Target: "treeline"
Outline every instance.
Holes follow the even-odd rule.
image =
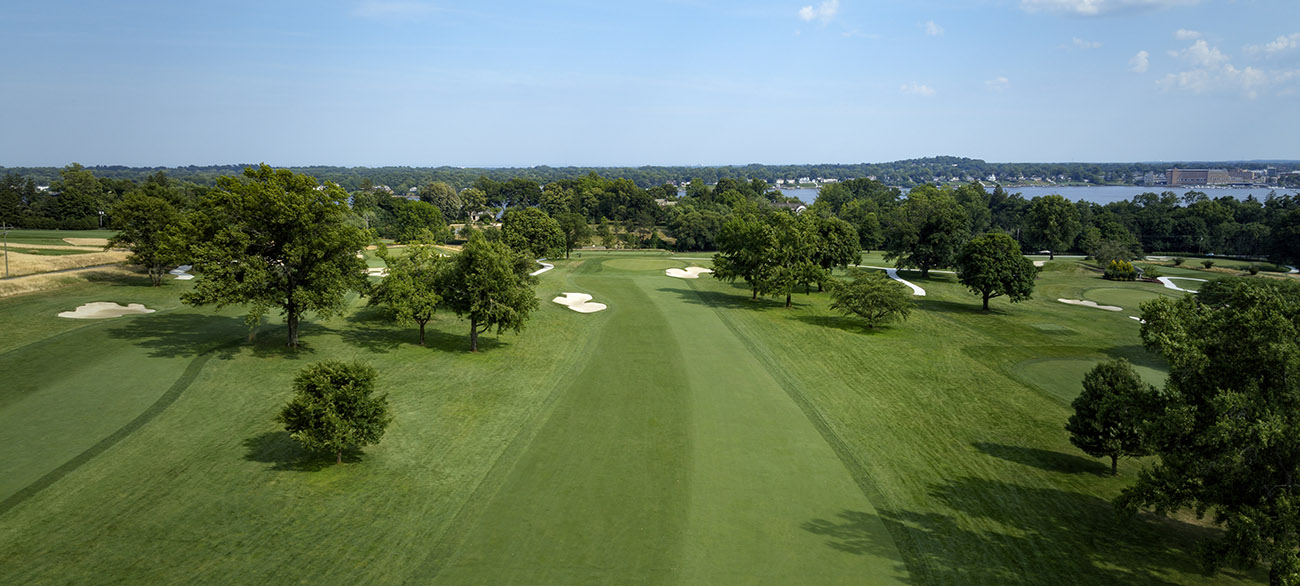
[[[433,167],[344,167],[326,166],[290,167],[293,171],[336,183],[350,192],[382,185],[397,191],[405,191],[432,182],[444,182],[459,190],[472,186],[482,177],[501,182],[524,179],[543,185],[562,180],[576,180],[593,173],[606,177],[627,179],[643,189],[670,183],[679,185],[696,178],[710,185],[724,179],[744,181],[759,180],[775,185],[778,180],[789,182],[805,178],[842,180],[873,177],[886,184],[906,188],[937,181],[984,179],[992,175],[1005,183],[1035,177],[1061,182],[1104,184],[1132,184],[1135,177],[1148,172],[1160,173],[1172,167],[1195,168],[1240,167],[1258,169],[1271,165],[1284,172],[1300,169],[1300,162],[1295,161],[1112,163],[991,163],[978,159],[942,156],[881,163],[715,166],[567,167],[489,168]],[[152,175],[164,172],[173,179],[211,187],[220,176],[238,176],[248,164],[165,168],[153,167],[97,166],[89,168],[96,176],[106,180],[142,182]],[[62,169],[55,167],[0,167],[0,171],[30,178],[38,185],[50,185],[62,179]]]

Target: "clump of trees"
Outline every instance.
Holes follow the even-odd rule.
[[[1115,259],[1108,262],[1104,270],[1103,278],[1110,280],[1123,281],[1131,281],[1136,280],[1138,273],[1136,267],[1130,262],[1126,260]]]
[[[478,335],[495,327],[499,334],[508,329],[517,333],[522,330],[531,312],[537,309],[538,303],[533,286],[537,278],[530,276],[534,261],[501,242],[491,242],[478,233],[472,235],[460,253],[451,259],[439,273],[437,285],[444,306],[470,322],[470,350],[478,352]]]
[[[1147,410],[1146,445],[1157,458],[1117,500],[1128,511],[1149,508],[1160,514],[1186,509],[1211,517],[1225,532],[1199,548],[1209,570],[1227,563],[1246,565],[1267,562],[1271,584],[1300,584],[1300,516],[1295,512],[1300,493],[1300,381],[1300,283],[1257,279],[1218,279],[1203,286],[1198,295],[1178,299],[1160,298],[1143,304],[1141,336],[1145,346],[1159,352],[1170,364],[1170,376],[1163,391]]]
[[[194,268],[203,275],[192,290],[182,293],[181,300],[190,305],[217,305],[246,304],[249,308],[249,324],[256,324],[269,310],[278,309],[286,316],[288,347],[299,346],[299,320],[306,311],[328,316],[344,309],[346,292],[363,288],[365,263],[356,255],[370,239],[363,230],[347,222],[347,196],[336,184],[319,185],[314,178],[284,170],[274,170],[265,164],[246,170],[243,178],[221,177],[217,188],[204,196],[199,211],[190,215],[194,231],[188,252],[192,255]]]
[[[786,308],[792,306],[792,293],[801,287],[808,291],[814,283],[821,287],[830,277],[831,269],[857,263],[861,255],[853,244],[858,240],[856,232],[847,222],[835,219],[818,219],[809,214],[798,215],[783,211],[771,211],[765,214],[737,215],[723,225],[718,237],[719,251],[713,258],[714,277],[729,282],[742,278],[751,288],[752,298],[762,295],[784,296]]]
[[[277,416],[277,421],[283,424],[290,435],[307,449],[333,453],[336,457],[336,463],[341,464],[343,451],[377,443],[382,437],[387,426],[391,421],[386,394],[374,395],[376,372],[371,366],[358,362],[324,361],[309,366],[300,371],[293,381],[294,395]]]

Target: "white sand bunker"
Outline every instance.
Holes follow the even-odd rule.
[[[388,275],[388,271],[387,267],[373,267],[371,268],[367,268],[366,271],[367,276],[381,277],[385,277]]]
[[[666,269],[665,274],[670,277],[686,279],[697,279],[700,274],[715,272],[710,269],[696,266],[692,266],[685,269],[672,268]]]
[[[155,309],[148,309],[143,304],[134,303],[124,306],[118,304],[114,302],[92,302],[80,306],[73,311],[59,312],[58,317],[74,319],[103,319],[119,317],[124,315],[154,313]]]
[[[572,310],[581,313],[592,313],[608,309],[604,303],[591,303],[592,295],[580,293],[565,292],[562,296],[556,297],[552,301],[559,304],[567,306]]]
[[[1100,305],[1092,301],[1072,299],[1058,299],[1059,302],[1069,304],[1095,308],[1110,311],[1120,311],[1123,309],[1118,306]]]
[[[1036,260],[1032,262],[1035,267],[1044,267],[1047,261],[1043,260]]]
[[[176,280],[191,280],[195,277],[187,271],[193,270],[191,265],[181,265],[169,271],[169,274],[173,275]]]

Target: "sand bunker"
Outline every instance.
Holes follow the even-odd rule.
[[[600,303],[591,303],[592,296],[588,294],[566,292],[562,296],[554,298],[552,301],[559,304],[567,306],[572,310],[581,313],[593,313],[607,309],[607,305]]]
[[[535,262],[543,267],[530,273],[530,276],[538,276],[550,270],[554,269],[554,265],[542,261],[547,259],[537,259]]]
[[[73,311],[59,312],[58,317],[74,319],[103,319],[119,317],[125,315],[152,313],[156,310],[146,308],[143,304],[132,303],[126,306],[122,306],[114,302],[92,302],[80,306]]]
[[[374,267],[366,269],[366,276],[382,277],[386,277],[388,275],[388,271],[387,267]]]
[[[191,265],[181,265],[169,271],[169,274],[173,275],[176,280],[192,280],[195,276],[187,272],[193,269]]]
[[[700,274],[715,272],[711,269],[695,266],[684,269],[672,268],[666,269],[665,273],[668,276],[676,278],[689,279],[697,279]]]
[[[1047,261],[1043,260],[1036,260],[1032,262],[1035,267],[1044,267]]]
[[[1069,304],[1095,308],[1110,311],[1120,311],[1123,309],[1118,306],[1100,305],[1092,301],[1072,299],[1058,299],[1059,302]]]

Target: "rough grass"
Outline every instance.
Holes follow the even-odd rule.
[[[1184,520],[1120,519],[1108,501],[1133,478],[1140,463],[1123,461],[1119,478],[1069,445],[1064,429],[1071,375],[1054,369],[1026,376],[1031,360],[1088,363],[1121,355],[1154,372],[1163,365],[1139,346],[1137,322],[1116,314],[1055,303],[1100,287],[1164,294],[1156,283],[1111,284],[1070,260],[1047,264],[1033,300],[1016,305],[996,298],[989,313],[948,274],[917,281],[930,292],[907,323],[873,329],[829,311],[826,294],[797,295],[794,310],[708,277],[692,281],[663,277],[661,254],[584,254],[541,276],[537,296],[546,300],[564,290],[590,293],[611,309],[587,316],[544,302],[522,335],[486,336],[479,354],[466,353],[468,325],[442,314],[429,325],[428,347],[415,347],[416,329],[397,326],[358,298],[347,316],[304,323],[302,351],[286,351],[278,321],[261,325],[252,343],[239,312],[181,307],[174,297],[192,284],[172,280],[154,290],[137,281],[83,284],[44,294],[0,299],[0,321],[13,328],[0,345],[0,368],[24,382],[0,389],[0,480],[0,583],[626,583],[1195,584],[1258,583],[1262,573],[1200,575],[1191,551],[1194,540],[1213,531]],[[326,358],[359,359],[375,364],[396,416],[384,440],[334,467],[332,457],[303,453],[272,420],[299,367]],[[52,313],[91,300],[145,303],[159,312],[96,322],[54,319]]]
[[[71,255],[29,254],[22,253],[11,250],[8,254],[8,263],[10,275],[14,277],[123,262],[129,253],[125,251],[114,250]]]

